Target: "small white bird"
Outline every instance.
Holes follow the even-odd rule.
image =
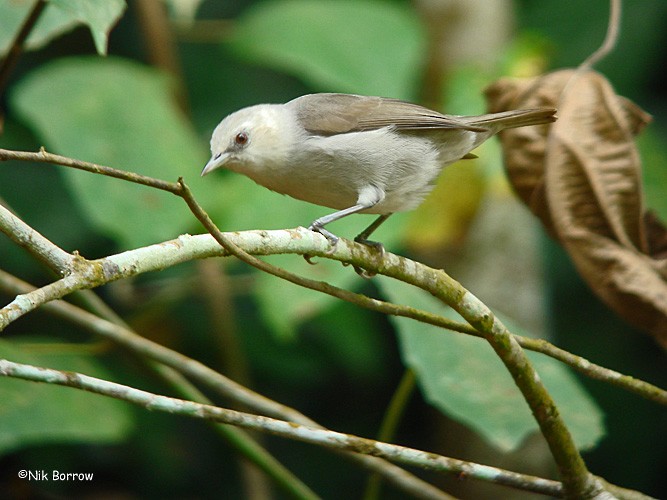
[[[517,110],[477,116],[460,116],[444,115],[415,104],[393,99],[344,94],[322,93],[301,96],[285,104],[262,104],[244,108],[225,117],[215,129],[210,142],[212,156],[202,172],[202,176],[222,167],[244,174],[269,189],[302,200],[338,210],[312,222],[308,228],[326,236],[335,248],[339,238],[323,226],[353,213],[381,214],[379,218],[358,236],[355,241],[380,246],[366,239],[391,213],[415,209],[433,188],[435,179],[444,167],[461,159],[475,157],[469,153],[490,137],[503,129],[549,123],[554,121],[555,108]]]

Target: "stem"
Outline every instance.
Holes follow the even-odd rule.
[[[36,23],[47,4],[46,0],[37,0],[15,37],[5,58],[0,68],[0,96],[3,95],[10,76],[16,65],[23,51],[23,47],[26,40]]]
[[[228,424],[339,450],[365,454],[438,472],[451,473],[470,478],[492,481],[497,484],[559,497],[563,494],[558,482],[515,473],[492,467],[462,461],[431,453],[342,433],[222,408],[158,395],[134,388],[73,372],[66,372],[23,364],[0,359],[0,375],[34,381],[76,388],[130,402],[148,410],[163,412]]]
[[[622,5],[621,0],[610,0],[610,11],[607,31],[603,42],[600,47],[585,60],[580,64],[579,69],[585,70],[589,69],[609,54],[614,48],[617,42],[620,30],[621,12]]]
[[[241,429],[229,425],[219,424],[213,427],[233,449],[273,480],[280,488],[293,499],[312,500],[319,498],[314,492],[269,453],[249,435]],[[176,388],[179,394],[189,400],[211,405],[210,400],[177,371],[164,365],[154,364],[153,368],[163,380],[168,381],[172,387]]]
[[[63,301],[54,301],[43,305],[43,309],[115,343],[146,359],[155,361],[173,369],[224,397],[264,415],[272,415],[290,421],[316,427],[318,424],[296,410],[269,399],[242,386],[203,364],[142,337],[125,327],[100,318]],[[381,474],[388,483],[408,494],[418,498],[441,499],[445,498],[440,490],[400,468],[377,458],[348,452],[344,455],[369,470]],[[33,287],[0,270],[0,288],[24,293]],[[213,242],[218,249],[218,244]]]
[[[394,394],[391,400],[380,427],[377,440],[387,442],[392,441],[410,398],[412,395],[416,386],[416,377],[412,369],[407,368],[404,373]],[[364,495],[363,496],[364,500],[374,500],[380,498],[380,492],[382,483],[382,479],[378,474],[373,474],[369,478]]]

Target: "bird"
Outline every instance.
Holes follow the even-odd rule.
[[[330,252],[334,251],[340,238],[324,226],[345,217],[358,213],[379,214],[378,218],[356,237],[355,241],[383,249],[382,244],[367,239],[391,214],[415,209],[430,191],[443,168],[461,159],[475,158],[471,151],[498,132],[508,128],[548,124],[556,120],[554,108],[522,109],[474,116],[446,115],[419,105],[392,98],[336,93],[315,93],[298,97],[284,104],[259,104],[241,109],[225,117],[215,128],[210,141],[211,157],[201,172],[202,177],[222,167],[243,174],[270,190],[336,210],[311,222],[308,228],[325,236],[330,243]]]

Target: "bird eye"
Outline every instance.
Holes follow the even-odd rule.
[[[234,140],[237,145],[241,146],[246,145],[249,139],[248,135],[244,132],[240,132],[235,136]]]

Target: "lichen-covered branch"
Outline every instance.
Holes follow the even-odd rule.
[[[559,497],[564,493],[559,482],[516,473],[493,467],[462,461],[423,451],[337,432],[275,419],[158,395],[134,388],[73,372],[66,372],[8,361],[0,359],[0,375],[71,387],[123,400],[153,411],[159,411],[228,424],[340,450],[364,454],[433,471],[455,474],[459,477],[489,481],[523,490]]]
[[[30,253],[38,260],[46,264],[56,272],[62,275],[69,269],[72,264],[73,256],[62,249],[32,228],[0,203],[0,231],[10,238],[13,242],[20,246]]]
[[[192,212],[220,246],[210,254],[200,254],[192,258],[201,258],[214,255],[231,254],[253,266],[299,285],[377,310],[388,304],[322,282],[299,276],[265,262],[252,254],[279,253],[300,253],[333,258],[367,270],[371,273],[383,274],[424,289],[454,309],[484,338],[490,343],[509,371],[530,407],[558,465],[567,495],[582,498],[600,498],[605,495],[604,486],[589,473],[555,404],[517,340],[481,301],[445,273],[392,254],[386,254],[381,258],[365,246],[342,241],[331,255],[327,240],[320,235],[300,228],[283,232],[279,235],[261,231],[229,234],[220,232],[196,200],[182,179],[175,184],[97,165],[53,155],[42,150],[38,153],[9,152],[0,149],[0,160],[15,159],[50,162],[106,175],[164,190],[182,197]],[[176,264],[183,255],[179,250],[193,241],[193,237],[186,235],[177,239],[174,247],[155,245],[93,261],[89,261],[75,255],[63,278],[46,286],[16,297],[14,301],[0,311],[0,330],[13,321],[43,304],[64,296],[76,290],[95,287],[108,282]]]
[[[0,331],[16,319],[50,300],[63,297],[75,290],[93,288],[115,280],[165,268],[195,259],[227,255],[210,235],[182,235],[177,239],[128,251],[91,262],[93,268],[107,270],[100,274],[88,273],[98,279],[85,279],[69,275],[68,279],[63,278],[58,286],[52,286],[47,291],[37,292],[33,287],[7,288],[8,292],[19,295],[14,301],[0,310]],[[327,242],[316,234],[303,228],[289,230],[231,232],[227,236],[247,252],[257,255],[266,255],[274,253],[288,253],[320,255],[344,261],[351,256],[350,246],[355,246],[342,239],[335,253],[327,256]],[[513,335],[517,342],[524,348],[545,354],[567,364],[586,376],[612,384],[660,404],[667,405],[667,391],[646,382],[597,365],[586,359],[563,350],[544,340]],[[481,337],[481,333],[472,327],[422,310],[370,298],[360,294],[343,291],[347,293],[335,296],[369,309],[386,314],[406,317],[458,332]],[[48,245],[44,245],[46,255],[58,255],[53,260],[69,270],[75,258],[49,242],[57,251],[50,251]],[[396,259],[408,266],[427,267],[388,253],[384,256],[389,260]],[[88,265],[83,257],[78,256],[79,272]],[[31,238],[36,241],[43,237],[30,227]],[[330,286],[320,291],[337,293],[338,289]],[[9,275],[0,272],[0,277]],[[364,252],[363,248],[354,251]]]
[[[293,408],[274,401],[239,384],[200,362],[138,335],[124,326],[108,321],[61,300],[46,303],[42,309],[127,349],[138,355],[175,370],[201,386],[206,387],[227,399],[259,413],[310,426],[322,428],[319,424]],[[367,469],[380,475],[388,483],[417,498],[438,499],[442,500],[444,494],[436,488],[399,467],[378,458],[350,453],[346,453],[347,457]],[[12,293],[26,293],[35,288],[0,269],[0,289]],[[219,245],[212,243],[219,252]]]

